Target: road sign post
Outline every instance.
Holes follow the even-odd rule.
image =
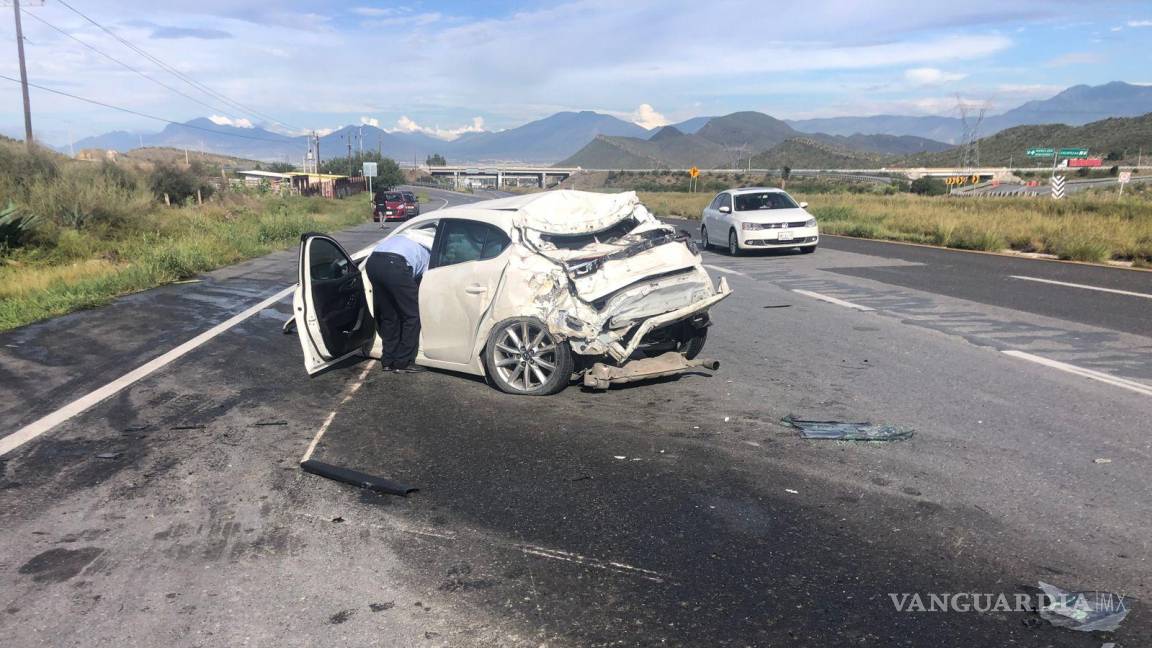
[[[363,162],[363,176],[367,178],[368,185],[367,188],[370,194],[372,191],[372,178],[377,176],[377,162]]]
[[[697,179],[699,175],[699,170],[695,165],[689,169],[689,174],[691,179],[690,184],[690,188],[693,193],[696,193]]]
[[[1122,197],[1124,186],[1131,181],[1132,173],[1131,171],[1123,171],[1118,174],[1117,182],[1118,180],[1119,188],[1118,197]]]

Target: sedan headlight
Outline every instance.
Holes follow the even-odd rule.
[[[805,223],[805,227],[814,227],[818,224],[817,223],[815,218],[809,218]]]
[[[741,224],[742,230],[757,230],[761,228],[760,224],[756,223],[745,222]]]

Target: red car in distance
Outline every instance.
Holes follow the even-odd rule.
[[[401,192],[394,191],[378,192],[374,198],[373,222],[383,222],[395,220],[406,220],[409,216],[409,209],[407,201]]]

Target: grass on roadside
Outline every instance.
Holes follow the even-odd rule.
[[[0,259],[0,330],[6,330],[54,316],[106,303],[116,296],[158,286],[294,245],[306,231],[329,231],[364,222],[367,211],[362,195],[339,201],[316,198],[282,198],[235,195],[198,207],[152,207],[113,230],[97,233],[65,229],[53,233],[53,245],[19,249]]]
[[[823,233],[866,238],[910,242],[968,250],[1036,252],[1055,255],[1062,259],[1093,262],[1130,261],[1137,267],[1152,267],[1152,201],[1145,197],[1075,196],[1061,202],[1042,198],[994,198],[926,197],[909,194],[877,195],[843,193],[812,195],[794,194],[795,199],[810,202],[809,210],[818,218]],[[671,193],[641,193],[641,200],[656,214],[696,219],[713,196],[709,194]]]

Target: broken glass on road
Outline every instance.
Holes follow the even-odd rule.
[[[797,419],[791,416],[786,416],[781,420],[786,424],[799,429],[801,438],[812,439],[858,441],[892,441],[910,438],[915,433],[912,429],[886,425],[877,425],[866,422],[818,421]]]

